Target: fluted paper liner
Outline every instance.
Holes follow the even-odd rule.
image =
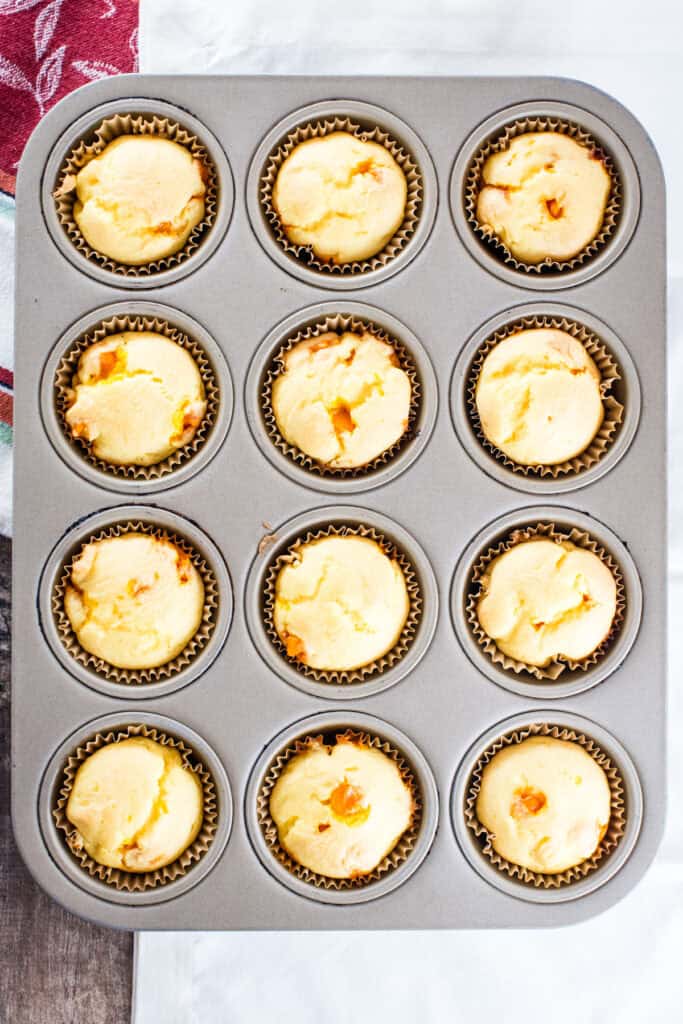
[[[196,136],[179,123],[167,118],[149,114],[121,113],[104,119],[72,148],[66,156],[57,177],[57,184],[53,194],[57,216],[68,237],[85,258],[108,271],[127,277],[148,277],[181,264],[195,252],[215,222],[219,198],[218,174],[207,149]],[[73,217],[73,208],[76,197],[75,176],[91,160],[105,150],[114,139],[124,135],[156,135],[184,145],[205,169],[207,176],[204,198],[205,210],[203,219],[195,226],[183,247],[177,252],[166,257],[136,266],[121,264],[92,248],[86,241]]]
[[[623,196],[621,179],[611,158],[592,136],[579,125],[571,121],[549,116],[538,116],[519,119],[505,126],[491,139],[483,143],[476,151],[466,175],[463,200],[466,218],[475,233],[503,263],[525,273],[544,275],[575,270],[600,252],[615,232],[621,213]],[[587,149],[597,158],[601,160],[611,179],[611,188],[604,211],[602,224],[597,236],[580,252],[569,260],[557,260],[549,257],[537,264],[528,264],[517,259],[493,230],[478,221],[476,208],[479,193],[484,185],[482,174],[485,161],[494,153],[507,149],[513,137],[533,132],[555,132],[568,135]]]
[[[621,378],[620,370],[613,357],[596,334],[580,323],[564,317],[544,315],[531,315],[520,319],[499,329],[481,345],[471,366],[466,387],[466,400],[468,412],[476,437],[487,451],[513,472],[527,476],[559,478],[570,474],[577,474],[592,467],[604,456],[615,438],[618,428],[622,421],[624,408],[610,392]],[[593,360],[601,376],[599,387],[604,411],[603,421],[597,433],[584,451],[570,459],[554,465],[540,464],[524,465],[514,461],[486,437],[482,427],[476,403],[476,389],[485,359],[494,348],[505,339],[522,331],[537,328],[554,328],[566,332],[580,342]]]
[[[100,472],[130,480],[156,480],[171,473],[193,457],[206,443],[217,418],[220,401],[220,393],[217,376],[204,349],[188,335],[162,318],[139,315],[118,315],[101,321],[72,345],[59,362],[55,375],[55,403],[58,419],[66,438],[86,460]],[[93,345],[121,332],[142,332],[146,331],[158,333],[178,344],[191,355],[199,370],[205,391],[206,411],[190,442],[177,449],[160,462],[148,466],[112,464],[95,456],[87,440],[73,435],[66,419],[73,390],[72,384],[81,356]]]
[[[624,793],[624,784],[618,768],[593,739],[573,729],[545,723],[534,723],[501,735],[480,755],[470,777],[464,805],[464,815],[467,826],[477,838],[480,850],[495,868],[515,879],[535,888],[556,889],[578,881],[597,869],[608,855],[612,853],[624,835],[626,822],[627,810]],[[503,747],[522,742],[529,737],[541,735],[577,743],[588,753],[604,771],[610,789],[610,817],[605,834],[592,856],[577,865],[562,872],[549,874],[537,872],[507,860],[495,851],[492,844],[494,837],[476,817],[476,804],[481,785],[483,769]]]
[[[363,274],[383,267],[401,253],[413,235],[422,211],[424,190],[421,172],[413,155],[387,132],[379,126],[365,128],[349,117],[333,116],[298,125],[289,131],[285,138],[270,154],[259,182],[259,194],[262,207],[277,243],[286,253],[318,272],[345,276]],[[383,146],[394,158],[403,172],[407,186],[407,195],[403,221],[394,235],[380,252],[365,260],[339,264],[320,260],[309,246],[296,245],[288,239],[272,202],[272,193],[280,167],[298,145],[312,138],[318,138],[339,131],[350,133],[363,141],[371,141]]]
[[[315,323],[301,329],[290,337],[281,345],[270,364],[261,388],[261,410],[266,430],[273,444],[287,457],[303,468],[320,476],[338,479],[357,479],[368,475],[389,462],[416,437],[416,423],[422,400],[422,389],[416,364],[404,345],[375,323],[351,315],[335,314],[323,318]],[[395,353],[401,368],[410,379],[411,393],[407,427],[400,438],[371,461],[360,467],[333,467],[316,460],[285,440],[280,431],[272,406],[272,388],[275,381],[285,370],[285,355],[300,342],[314,338],[329,332],[340,334],[349,332],[354,334],[368,333],[391,346]]]
[[[318,888],[340,891],[362,888],[376,881],[405,862],[414,848],[421,826],[423,810],[422,795],[412,770],[401,752],[386,740],[362,731],[346,729],[339,732],[330,729],[325,735],[311,735],[295,740],[275,757],[266,773],[256,801],[257,819],[266,843],[275,859],[297,878]],[[294,860],[280,844],[277,827],[270,813],[270,799],[273,789],[285,766],[296,756],[324,744],[334,744],[340,741],[348,741],[371,747],[390,757],[397,764],[402,779],[410,791],[412,799],[412,815],[410,823],[393,848],[371,872],[351,878],[336,879],[317,873]]]
[[[81,745],[68,757],[64,766],[57,800],[52,813],[56,828],[62,833],[67,846],[84,871],[121,891],[140,893],[172,882],[184,875],[208,850],[215,836],[219,814],[216,790],[212,776],[191,748],[183,741],[167,734],[154,727],[140,724],[119,727],[104,733],[98,733]],[[200,779],[203,796],[203,818],[199,833],[190,846],[174,861],[164,867],[148,872],[131,872],[99,864],[86,851],[75,827],[66,816],[66,809],[78,769],[90,755],[105,745],[140,736],[174,748],[180,753],[183,764]]]
[[[586,671],[596,664],[607,653],[623,622],[626,602],[625,586],[621,570],[610,554],[588,533],[574,527],[568,530],[562,530],[550,522],[515,529],[501,541],[481,554],[471,570],[468,596],[465,609],[467,620],[478,644],[494,664],[516,674],[527,673],[540,682],[555,681],[566,669]],[[610,631],[603,641],[586,657],[577,661],[558,656],[545,667],[534,666],[514,659],[504,654],[480,624],[477,608],[482,589],[481,581],[492,560],[517,544],[535,538],[549,539],[558,542],[566,541],[596,554],[610,570],[616,582],[616,608]]]
[[[138,685],[160,682],[171,678],[197,658],[210,640],[215,628],[219,601],[218,583],[212,570],[192,544],[181,536],[146,522],[132,520],[127,522],[117,523],[89,537],[65,563],[53,588],[51,601],[53,614],[58,634],[64,647],[76,661],[103,678],[116,683]],[[173,659],[160,666],[136,670],[119,668],[84,650],[80,644],[66,612],[64,602],[66,588],[71,580],[73,564],[86,544],[124,535],[131,532],[146,533],[160,539],[168,540],[186,553],[201,576],[204,587],[204,607],[201,621],[197,630],[184,649]]]
[[[287,549],[272,562],[267,571],[263,596],[263,619],[268,637],[283,658],[301,674],[323,684],[350,684],[366,682],[389,669],[406,655],[415,638],[422,612],[423,601],[422,592],[414,569],[404,552],[373,527],[360,524],[348,525],[344,524],[308,531],[305,535],[292,542]],[[381,657],[357,669],[345,670],[322,670],[309,667],[288,654],[274,624],[274,609],[277,579],[280,571],[285,565],[295,563],[300,549],[311,542],[330,536],[361,536],[375,541],[384,554],[398,563],[404,576],[409,598],[409,613],[397,643]]]

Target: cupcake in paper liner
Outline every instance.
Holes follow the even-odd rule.
[[[480,851],[496,869],[534,888],[555,889],[576,882],[598,868],[617,846],[624,834],[627,810],[624,795],[624,785],[618,768],[591,738],[574,730],[551,724],[529,725],[500,736],[480,756],[471,775],[465,799],[464,813],[467,826],[477,838]]]
[[[415,638],[422,611],[423,598],[416,574],[405,554],[373,527],[361,525],[330,526],[311,531],[295,541],[271,563],[267,571],[263,597],[263,616],[267,633],[275,648],[299,673],[320,683],[345,684],[365,682],[387,670],[405,656]]]
[[[163,319],[140,315],[118,315],[103,321],[76,342],[60,360],[55,376],[55,402],[58,419],[66,437],[91,465],[101,472],[131,480],[155,480],[169,474],[193,457],[206,443],[218,415],[220,395],[217,377],[204,349],[190,337]]]
[[[267,771],[257,799],[257,818],[265,841],[275,859],[297,878],[318,888],[340,891],[365,887],[403,864],[414,848],[422,820],[422,798],[412,770],[398,750],[382,738],[350,729],[298,739],[276,756]]]
[[[335,116],[296,126],[269,156],[259,183],[260,202],[276,242],[290,255],[318,272],[339,275],[361,274],[383,267],[403,250],[413,235],[422,210],[423,198],[422,175],[413,155],[380,127],[365,128],[350,118]]]
[[[585,130],[575,123],[552,117],[539,116],[514,121],[478,149],[467,172],[464,190],[465,215],[474,232],[501,261],[517,270],[532,274],[556,274],[576,269],[600,252],[614,234],[622,209],[622,185],[612,159]]]
[[[61,643],[75,660],[104,679],[123,684],[147,684],[171,678],[200,655],[215,630],[219,597],[215,575],[195,548],[183,538],[147,523],[133,521],[112,526],[89,538],[64,566],[52,592],[52,609]]]
[[[209,849],[216,832],[219,817],[214,779],[192,750],[182,741],[147,725],[133,725],[97,734],[70,754],[63,769],[57,800],[51,814],[70,851],[85,872],[121,891],[140,893],[170,883],[185,875]]]
[[[309,325],[288,338],[273,358],[262,385],[261,410],[267,432],[274,445],[296,464],[320,476],[342,479],[362,477],[387,464],[415,438],[422,396],[417,367],[405,347],[375,324],[350,315],[335,314]]]
[[[537,315],[525,317],[496,331],[479,349],[472,364],[466,387],[467,410],[476,436],[484,448],[513,472],[529,476],[557,478],[587,470],[606,454],[617,433],[625,411],[612,392],[622,376],[616,362],[597,336],[581,324],[562,317]]]
[[[477,642],[493,663],[518,675],[524,672],[539,682],[556,681],[564,671],[587,671],[607,653],[623,622],[626,598],[622,572],[616,562],[589,534],[576,528],[563,530],[550,523],[539,523],[532,526],[516,529],[503,540],[480,555],[472,568],[465,614]]]
[[[106,118],[68,153],[58,175],[54,198],[57,216],[70,240],[86,259],[111,272],[129,277],[149,276],[182,263],[196,251],[216,219],[218,200],[218,175],[207,150],[197,137],[177,122],[155,115],[127,113]],[[135,182],[135,194],[131,195],[131,182]]]

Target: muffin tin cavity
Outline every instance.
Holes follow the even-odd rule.
[[[471,867],[487,882],[505,894],[534,903],[561,903],[584,897],[603,885],[619,871],[631,854],[639,836],[643,814],[643,797],[638,774],[631,758],[620,742],[598,724],[577,714],[542,710],[537,713],[523,713],[500,722],[477,739],[467,751],[456,772],[450,799],[451,822],[459,847]],[[477,819],[474,811],[481,767],[500,749],[531,735],[544,735],[579,743],[604,769],[610,787],[611,814],[609,827],[594,856],[582,865],[557,875],[542,876],[503,861],[491,848],[489,835]]]
[[[87,517],[68,530],[52,551],[44,568],[39,585],[38,602],[40,622],[45,638],[62,666],[79,681],[106,695],[120,698],[147,699],[173,692],[195,680],[208,668],[220,651],[228,632],[232,616],[232,590],[227,568],[219,551],[210,539],[190,521],[166,510],[135,505],[111,508]],[[139,670],[118,669],[82,649],[64,611],[64,589],[70,566],[84,545],[92,540],[125,534],[132,531],[167,537],[185,550],[202,577],[204,588],[204,613],[196,634],[175,658],[159,667]]]
[[[219,450],[228,432],[233,412],[233,389],[229,368],[220,348],[205,328],[185,313],[155,302],[133,301],[115,303],[95,310],[72,325],[56,343],[44,367],[40,388],[41,415],[45,430],[55,450],[71,469],[95,485],[127,495],[137,495],[158,492],[185,482],[206,466]],[[64,418],[67,394],[80,357],[89,346],[123,331],[154,331],[181,345],[194,359],[203,381],[207,405],[206,412],[192,440],[159,463],[148,466],[116,466],[98,459],[91,453],[87,444],[73,437]]]
[[[189,891],[208,874],[220,858],[229,839],[234,815],[230,785],[220,759],[202,737],[186,726],[160,714],[116,712],[85,723],[60,744],[48,763],[41,782],[38,799],[38,814],[42,837],[55,864],[72,883],[94,896],[112,903],[137,906],[148,906],[176,898]],[[180,857],[165,868],[141,874],[99,866],[69,838],[74,830],[64,811],[75,773],[87,757],[106,744],[133,736],[144,736],[179,750],[185,765],[200,778],[204,797],[204,821],[197,838]]]
[[[43,176],[41,198],[44,218],[53,240],[64,256],[79,269],[101,282],[124,288],[158,287],[177,281],[196,269],[210,257],[222,240],[231,218],[234,200],[234,186],[228,161],[218,140],[200,121],[187,111],[166,102],[145,98],[131,98],[105,103],[87,112],[68,128],[53,148]],[[192,231],[185,245],[175,254],[138,266],[123,265],[92,249],[85,240],[73,218],[73,190],[67,190],[71,179],[93,156],[103,151],[110,142],[123,135],[154,135],[175,141],[187,147],[205,166],[207,175],[204,218]]]
[[[417,337],[401,322],[384,311],[362,303],[341,301],[321,303],[293,314],[274,328],[260,345],[250,365],[245,384],[245,404],[249,425],[254,439],[262,452],[274,466],[295,482],[314,489],[331,493],[358,493],[387,483],[407,469],[427,446],[436,420],[438,401],[436,377],[429,357]],[[400,364],[410,377],[412,386],[411,410],[406,432],[392,447],[366,465],[355,469],[336,470],[317,462],[286,442],[280,434],[270,403],[271,385],[283,368],[279,360],[291,345],[330,330],[368,332],[394,346]]]
[[[640,190],[638,174],[630,154],[618,135],[598,117],[586,110],[562,102],[545,101],[522,103],[502,110],[487,119],[472,132],[458,153],[451,175],[450,194],[451,213],[460,238],[470,254],[492,273],[509,283],[539,290],[566,288],[582,283],[605,270],[626,248],[636,227],[640,209]],[[479,226],[476,217],[476,199],[479,191],[481,169],[487,156],[504,147],[508,140],[523,132],[553,131],[565,134],[601,154],[613,182],[601,230],[594,240],[572,259],[564,261],[550,260],[534,265],[518,262],[495,235]]]
[[[456,567],[451,590],[451,615],[457,637],[466,655],[487,678],[508,690],[526,697],[559,698],[573,696],[593,687],[616,671],[625,659],[637,636],[642,613],[642,589],[637,569],[625,545],[603,524],[591,517],[570,509],[551,506],[540,506],[521,509],[495,520],[474,537],[463,553]],[[557,660],[558,666],[563,666],[554,679],[547,678],[547,669],[534,672],[504,656],[477,626],[473,606],[479,591],[479,584],[474,577],[474,571],[488,552],[509,541],[513,533],[540,526],[547,532],[552,525],[554,532],[572,540],[572,531],[580,531],[574,543],[584,546],[579,535],[587,535],[585,546],[596,551],[611,568],[617,583],[617,608],[612,633],[583,664]]]
[[[558,494],[573,491],[593,483],[614,468],[628,450],[638,428],[641,409],[641,391],[637,371],[627,348],[611,328],[590,313],[563,304],[539,301],[510,309],[494,316],[474,332],[461,351],[455,363],[450,383],[449,399],[452,421],[460,443],[478,466],[501,484],[532,494]],[[558,466],[523,466],[515,463],[486,439],[481,429],[474,399],[477,379],[484,357],[500,341],[512,333],[538,327],[556,327],[569,333],[583,343],[589,353],[593,351],[603,378],[602,384],[605,419],[595,439],[582,454]],[[612,370],[617,370],[613,380]]]
[[[378,693],[397,683],[415,668],[429,647],[438,618],[438,590],[433,571],[422,549],[407,531],[387,517],[370,510],[352,506],[334,506],[312,510],[276,527],[251,565],[246,585],[245,610],[248,628],[255,647],[268,666],[286,682],[309,694],[325,699],[356,699]],[[337,533],[366,536],[386,545],[387,553],[398,560],[405,575],[410,601],[410,610],[406,624],[396,646],[375,662],[358,670],[327,672],[308,668],[287,655],[274,629],[271,611],[274,579],[279,562],[297,542]]]
[[[372,104],[351,100],[337,100],[312,104],[294,111],[282,120],[265,136],[252,159],[247,180],[247,206],[253,230],[267,253],[282,268],[307,283],[328,288],[346,290],[373,285],[393,275],[417,255],[430,233],[437,207],[437,178],[428,151],[412,128],[393,114]],[[318,260],[309,248],[294,245],[286,238],[270,199],[279,167],[296,145],[309,139],[326,135],[335,131],[345,131],[365,141],[373,141],[385,147],[393,156],[405,174],[408,190],[404,222],[382,251],[369,259],[338,265]]]
[[[322,903],[342,905],[364,903],[391,892],[408,880],[428,854],[436,832],[439,809],[438,789],[430,767],[421,752],[406,735],[385,721],[365,713],[336,711],[316,714],[298,721],[282,731],[266,746],[252,769],[245,795],[245,817],[248,834],[255,852],[266,870],[294,893]],[[333,742],[335,736],[349,731],[361,734],[398,763],[411,788],[415,805],[413,824],[399,841],[394,849],[368,878],[347,882],[325,878],[300,867],[285,854],[277,841],[275,828],[268,810],[268,798],[280,770],[296,750],[299,743],[309,737],[322,736],[326,742]]]

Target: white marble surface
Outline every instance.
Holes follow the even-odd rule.
[[[659,855],[645,880],[615,908],[587,923],[555,931],[352,933],[143,933],[138,936],[134,1024],[255,1024],[272,1019],[285,1024],[352,1024],[367,1020],[465,1022],[492,1017],[510,1024],[643,1023],[657,1019],[679,1019],[683,993],[680,953],[683,943],[683,697],[679,680],[673,673],[670,682],[670,786],[668,827]],[[671,665],[683,661],[683,561],[683,191],[678,170],[683,163],[679,105],[683,94],[682,17],[677,2],[577,0],[562,6],[518,0],[515,4],[469,0],[406,2],[402,0],[349,0],[342,6],[316,0],[280,3],[267,0],[142,0],[140,40],[141,68],[145,72],[222,73],[333,73],[556,74],[583,79],[613,94],[639,117],[653,138],[663,160],[669,185],[671,614]]]

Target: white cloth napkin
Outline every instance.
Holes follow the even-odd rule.
[[[671,785],[667,834],[655,864],[641,884],[615,908],[585,924],[554,931],[352,933],[143,933],[138,936],[134,1007],[134,1024],[256,1024],[271,1020],[284,1024],[355,1024],[362,1021],[470,1022],[490,1018],[510,1024],[587,1024],[593,1022],[632,1024],[680,1017],[683,989],[680,952],[683,947],[683,692],[674,678],[670,703]],[[142,0],[140,34],[141,69],[145,72],[213,73],[552,74],[584,79],[614,95],[639,117],[653,138],[667,170],[670,250],[671,577],[672,664],[683,658],[683,636],[675,628],[683,613],[683,193],[679,170],[683,163],[683,142],[679,127],[683,74],[680,46],[682,18],[677,2],[581,0],[561,5],[534,2],[363,0],[334,4],[303,0],[290,4],[268,0]]]

